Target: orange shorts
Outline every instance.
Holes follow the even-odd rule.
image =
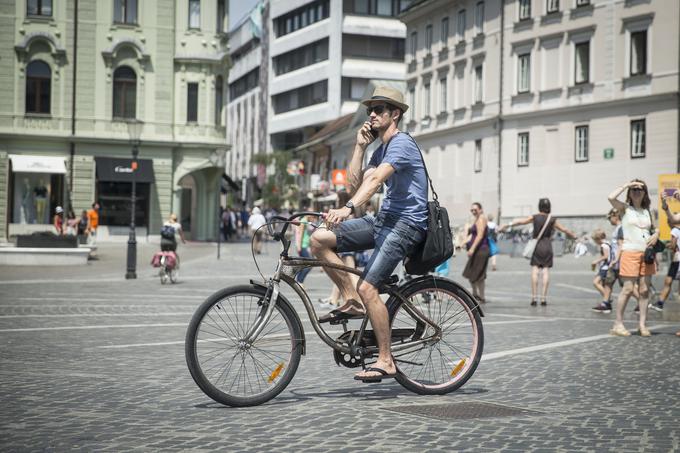
[[[632,251],[625,250],[621,252],[619,277],[636,277],[654,275],[656,271],[655,263],[649,264],[645,263],[644,258],[644,252]]]

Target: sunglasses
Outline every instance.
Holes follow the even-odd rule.
[[[375,106],[371,106],[367,107],[366,112],[367,112],[367,116],[370,116],[373,111],[377,114],[375,115],[381,115],[387,107],[386,105],[377,105]]]

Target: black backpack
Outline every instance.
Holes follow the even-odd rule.
[[[421,150],[413,138],[408,134],[411,139],[419,150],[425,171],[433,197],[433,201],[428,201],[427,205],[428,211],[428,222],[426,236],[425,240],[419,245],[411,255],[404,260],[405,269],[409,274],[416,275],[425,275],[432,271],[438,266],[450,258],[453,254],[454,249],[448,213],[446,209],[439,204],[438,197],[428,173]]]
[[[160,234],[163,239],[171,240],[175,240],[175,229],[173,226],[169,225],[164,225],[161,229]]]

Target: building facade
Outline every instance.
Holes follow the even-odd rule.
[[[539,197],[550,197],[556,214],[586,228],[608,211],[607,195],[615,188],[635,177],[647,181],[653,200],[657,193],[658,174],[678,172],[678,68],[679,34],[677,24],[679,3],[671,0],[650,1],[638,0],[459,0],[455,1],[429,0],[414,5],[402,17],[408,28],[407,64],[407,98],[412,107],[408,126],[424,149],[439,194],[456,219],[465,219],[471,202],[480,201],[489,212],[499,212],[506,219],[535,213]]]
[[[56,206],[72,207],[77,214],[99,200],[102,237],[125,237],[130,221],[131,174],[136,175],[138,199],[136,221],[140,235],[157,235],[163,220],[172,212],[177,213],[190,239],[213,239],[217,233],[219,181],[223,173],[226,147],[224,110],[228,59],[226,30],[227,0],[107,0],[94,2],[69,0],[0,0],[0,30],[0,96],[7,102],[0,103],[0,223],[0,236],[4,239],[17,234],[48,228]],[[138,170],[132,169],[130,123],[141,122]]]

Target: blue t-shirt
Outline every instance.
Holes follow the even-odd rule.
[[[427,230],[427,210],[428,188],[427,178],[419,150],[411,137],[403,133],[398,133],[388,142],[386,151],[384,144],[376,149],[368,163],[368,167],[377,167],[383,163],[388,163],[396,170],[386,181],[386,194],[380,211],[397,215],[411,225]]]

